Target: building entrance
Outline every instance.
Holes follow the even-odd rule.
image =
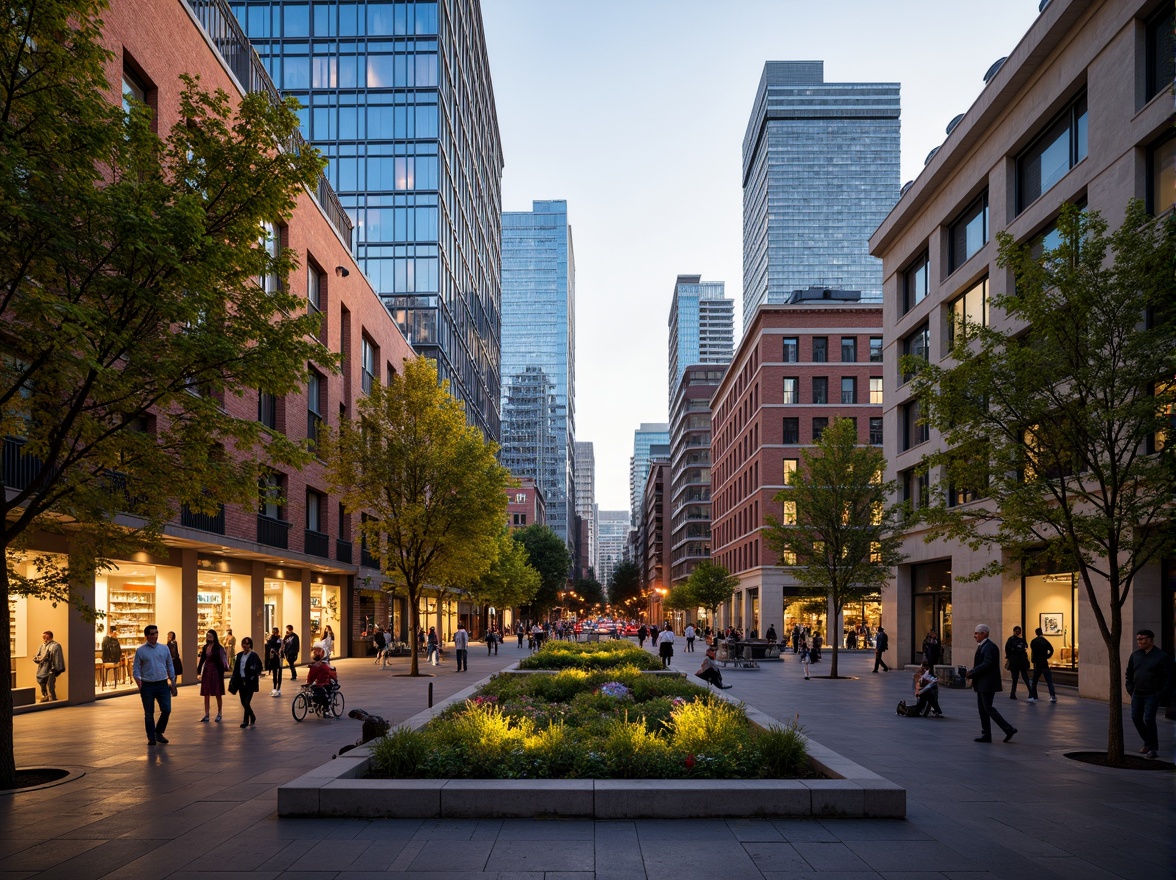
[[[950,560],[922,565],[916,565],[911,567],[912,599],[912,624],[908,662],[921,662],[923,658],[923,644],[929,632],[938,634],[942,649],[941,664],[952,664],[952,597]]]

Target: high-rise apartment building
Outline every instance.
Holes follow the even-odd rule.
[[[919,400],[898,365],[902,355],[918,356],[944,368],[952,366],[953,335],[962,317],[1012,335],[1026,331],[991,302],[1012,291],[1013,275],[998,258],[998,232],[1035,249],[1058,246],[1057,217],[1066,203],[1098,211],[1113,230],[1121,223],[1129,198],[1141,198],[1155,217],[1169,216],[1176,206],[1176,136],[1172,130],[1173,5],[1150,0],[1095,3],[1084,0],[1052,0],[1006,58],[990,67],[983,91],[949,129],[947,137],[870,240],[873,253],[882,260],[884,280],[885,407],[887,478],[898,481],[900,499],[918,507],[934,503],[982,509],[990,503],[953,487],[939,468],[921,469],[923,456],[944,448],[941,433],[919,423]],[[1047,556],[1016,562],[1013,551],[945,539],[926,542],[923,527],[909,528],[902,548],[907,557],[883,593],[883,617],[891,635],[889,663],[913,663],[929,628],[941,632],[947,663],[966,663],[971,656],[973,624],[986,623],[998,645],[1019,625],[1028,633],[1039,627],[1055,649],[1049,661],[1054,678],[1087,696],[1107,699],[1110,662],[1081,574]],[[1120,608],[1124,635],[1149,627],[1166,653],[1176,648],[1176,553],[1143,565]],[[1096,577],[1090,586],[1105,610],[1111,600],[1106,581]],[[1136,643],[1124,637],[1118,660],[1123,668]],[[995,560],[1007,566],[1002,573],[978,573]]]
[[[598,510],[598,524],[596,570],[597,580],[603,585],[607,586],[616,568],[624,559],[630,528],[630,511],[626,510],[616,511]]]
[[[582,542],[583,566],[596,568],[597,506],[595,500],[595,472],[594,443],[588,442],[576,441],[574,445],[575,483],[575,511],[584,523],[584,538]]]
[[[668,322],[669,331],[668,384],[671,401],[687,367],[693,364],[729,364],[732,356],[734,333],[734,301],[725,297],[725,286],[723,282],[703,282],[700,275],[679,275],[676,279]]]
[[[711,483],[711,440],[712,418],[710,400],[721,382],[726,370],[725,366],[698,364],[686,367],[671,402],[671,451],[669,475],[670,484],[666,504],[670,520],[668,550],[670,568],[667,586],[685,580],[701,562],[711,556]]]
[[[634,432],[634,451],[630,461],[630,500],[631,526],[636,527],[639,523],[643,510],[642,500],[651,461],[654,456],[653,447],[666,447],[656,452],[667,459],[669,455],[669,423],[642,423]]]
[[[900,170],[899,87],[897,83],[825,83],[822,61],[768,61],[764,68],[743,143],[744,237],[743,327],[749,327],[759,304],[784,302],[793,291],[814,287],[861,291],[863,301],[880,300],[882,287],[881,263],[869,254],[868,239],[898,199]]]
[[[279,90],[302,103],[303,134],[329,159],[328,178],[355,224],[354,251],[364,271],[416,352],[435,360],[441,380],[449,380],[451,392],[466,405],[467,419],[491,439],[499,439],[500,380],[499,375],[501,178],[503,161],[479,0],[296,2],[289,0],[235,0],[231,5]]]
[[[568,223],[566,201],[535,201],[531,212],[505,212],[502,217],[502,464],[516,476],[533,476],[547,500],[547,524],[572,548],[574,544],[575,488],[575,273],[571,228]]]

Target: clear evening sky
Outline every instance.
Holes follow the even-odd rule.
[[[983,75],[994,60],[1010,53],[1037,15],[1038,0],[987,0],[983,3],[919,0],[725,0],[481,0],[504,155],[503,210],[530,210],[532,199],[566,199],[573,232],[576,274],[576,439],[595,443],[597,500],[602,509],[628,509],[628,467],[633,431],[640,422],[667,421],[667,319],[675,276],[698,273],[706,280],[721,280],[736,303],[736,342],[742,325],[742,227],[741,144],[765,60],[822,60],[827,82],[897,82],[901,84],[902,182],[916,178],[929,151],[944,140],[946,123],[969,107],[983,87]]]

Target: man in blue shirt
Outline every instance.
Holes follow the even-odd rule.
[[[144,710],[144,720],[148,746],[154,746],[157,742],[165,745],[169,742],[163,735],[167,725],[171,709],[171,698],[177,694],[176,679],[170,651],[166,646],[158,643],[158,628],[154,625],[147,625],[144,630],[146,642],[137,649],[134,657],[132,675],[139,689]],[[154,714],[156,700],[159,704],[161,714],[156,722]]]

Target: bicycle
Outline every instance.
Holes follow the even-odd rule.
[[[338,684],[327,688],[326,703],[316,700],[312,685],[303,685],[299,693],[294,696],[291,709],[295,721],[301,722],[310,712],[322,718],[337,717],[343,716],[345,701]]]

